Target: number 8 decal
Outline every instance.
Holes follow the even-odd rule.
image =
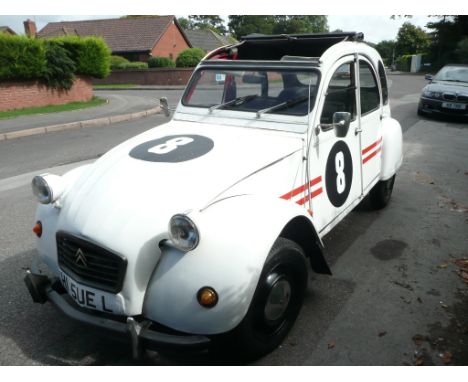
[[[345,141],[337,141],[332,147],[328,155],[325,172],[325,184],[328,198],[333,206],[340,207],[345,203],[350,193],[351,187],[353,180],[353,163],[351,153]]]
[[[342,151],[341,151],[336,154],[335,159],[335,167],[337,175],[336,181],[337,191],[340,195],[341,194],[343,193],[346,187],[346,178],[344,172],[345,161],[344,160],[344,155]]]
[[[160,144],[149,149],[148,152],[150,152],[161,155],[166,154],[174,150],[179,146],[181,146],[185,145],[194,141],[192,138],[186,137],[180,137],[172,139],[171,139],[162,144]]]
[[[192,160],[200,157],[206,154],[212,150],[214,146],[214,142],[210,138],[199,135],[174,135],[166,136],[141,143],[129,151],[129,155],[133,158],[150,162],[156,162],[177,163]]]

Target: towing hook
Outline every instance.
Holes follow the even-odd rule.
[[[28,269],[25,276],[24,281],[33,300],[33,302],[38,303],[44,304],[47,300],[46,290],[45,292],[46,287],[49,283],[49,279],[47,276],[34,274]]]

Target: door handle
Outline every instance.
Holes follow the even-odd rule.
[[[358,135],[361,131],[362,133],[362,129],[359,127],[358,126],[355,130],[355,135]]]

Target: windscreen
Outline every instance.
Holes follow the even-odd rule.
[[[182,104],[186,106],[224,110],[231,110],[249,112],[258,112],[262,115],[276,114],[300,116],[307,115],[313,107],[318,86],[319,73],[314,70],[295,69],[254,70],[201,68],[194,75],[182,99]]]
[[[439,81],[465,82],[468,83],[468,67],[446,66],[440,70],[434,78],[434,80]]]

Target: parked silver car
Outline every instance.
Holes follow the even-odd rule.
[[[418,107],[418,115],[436,114],[443,115],[452,115],[468,117],[468,65],[462,64],[451,64],[445,66],[434,76],[426,75],[426,79],[430,81],[428,85],[423,88]]]

